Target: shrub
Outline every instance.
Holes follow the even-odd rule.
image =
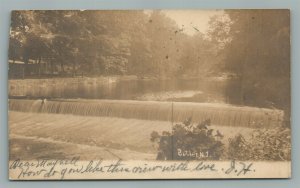
[[[249,139],[245,139],[245,137],[240,134],[229,140],[228,155],[229,159],[246,160],[272,160],[277,161],[290,160],[291,156],[291,144],[290,129],[285,127],[277,127],[279,128],[265,129],[258,129],[253,131]]]
[[[162,131],[162,135],[155,131],[152,132],[150,140],[155,143],[158,143],[158,151],[157,160],[219,160],[224,152],[224,145],[221,141],[223,136],[218,130],[216,131],[208,127],[211,125],[210,118],[198,124],[192,124],[192,118],[189,118],[182,123],[176,124],[173,128],[171,132]]]

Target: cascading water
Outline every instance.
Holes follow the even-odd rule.
[[[181,122],[192,116],[193,122],[199,122],[209,118],[214,125],[235,126],[251,127],[270,127],[282,125],[284,117],[283,111],[263,108],[249,107],[243,107],[221,104],[198,103],[180,102],[174,102],[172,107],[172,102],[139,101],[127,100],[50,100],[46,101],[40,100],[31,100],[9,99],[9,111],[16,111],[36,113],[45,113],[70,114],[84,116],[96,116],[115,117],[131,119],[153,120]]]

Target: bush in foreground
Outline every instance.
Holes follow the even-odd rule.
[[[217,130],[210,128],[211,123],[209,119],[194,125],[190,118],[183,122],[174,126],[171,132],[164,131],[161,135],[157,132],[153,131],[151,135],[151,142],[158,144],[158,149],[157,160],[238,160],[242,161],[246,160],[265,161],[285,161],[291,159],[291,144],[290,129],[285,127],[279,127],[268,129],[255,129],[246,136],[238,133],[236,136],[225,141],[223,139],[223,135]]]
[[[151,141],[158,144],[158,151],[157,160],[219,160],[224,152],[224,145],[221,140],[222,140],[223,136],[220,132],[209,128],[211,124],[210,120],[208,119],[198,124],[192,124],[192,118],[190,118],[181,123],[177,124],[173,127],[172,132],[163,132],[162,135],[154,131],[151,135]]]
[[[251,137],[247,140],[243,135],[239,134],[230,140],[229,138],[228,156],[231,159],[244,160],[259,160],[264,161],[262,160],[282,161],[291,159],[291,144],[290,129],[285,127],[276,127],[278,128],[266,129],[257,129],[253,131]]]

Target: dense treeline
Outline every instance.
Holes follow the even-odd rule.
[[[175,21],[166,16],[160,11],[154,11],[150,14],[143,11],[13,11],[12,16],[10,50],[10,58],[12,61],[19,59],[27,64],[31,58],[38,64],[43,60],[52,65],[50,72],[58,71],[61,75],[72,70],[73,73],[82,72],[91,75],[127,74],[146,75],[165,77],[180,74],[199,74],[199,71],[203,72],[209,63],[210,53],[216,53],[216,49],[213,44],[204,39],[204,35],[200,33],[192,37],[182,33],[183,29],[178,27]],[[28,74],[31,70],[26,70],[24,74]]]

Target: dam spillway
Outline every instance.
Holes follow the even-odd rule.
[[[81,99],[57,100],[38,100],[16,99],[9,99],[9,111],[16,111],[34,113],[40,113],[69,114],[83,116],[116,117],[120,118],[133,119],[152,120],[176,122],[181,122],[190,117],[195,124],[209,118],[212,124],[223,126],[246,127],[250,128],[261,127],[274,127],[282,125],[284,117],[284,112],[280,110],[242,106],[234,106],[225,104],[205,103],[176,102],[146,101],[122,100],[85,100]]]

